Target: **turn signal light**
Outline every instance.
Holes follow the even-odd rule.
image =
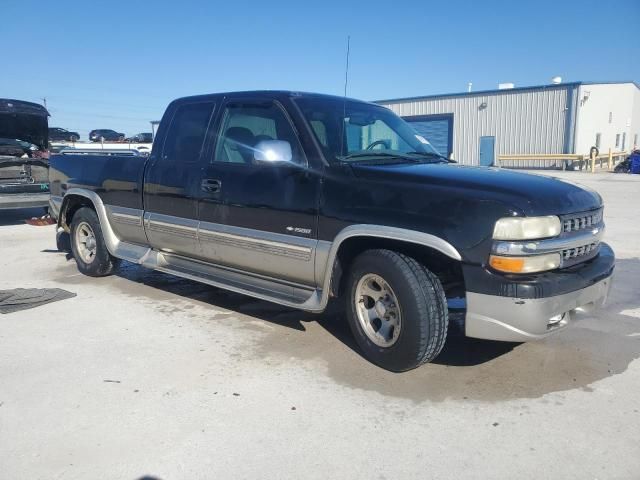
[[[494,269],[506,272],[518,273],[522,272],[524,265],[524,259],[517,257],[503,257],[491,255],[490,260],[490,264]]]
[[[560,267],[560,255],[554,252],[553,254],[539,255],[523,257],[511,257],[491,255],[489,261],[490,266],[496,270],[508,273],[531,273],[552,270]]]

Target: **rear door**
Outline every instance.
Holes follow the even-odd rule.
[[[173,110],[169,126],[165,133],[162,149],[150,159],[150,164],[145,174],[144,187],[145,212],[144,216],[145,228],[150,246],[160,250],[183,255],[192,256],[198,253],[197,233],[198,221],[198,202],[200,191],[200,163],[207,146],[207,132],[215,107],[213,101],[202,101],[178,104]]]
[[[490,166],[494,165],[495,157],[495,136],[481,136],[480,139],[479,160],[480,166]]]
[[[319,176],[307,167],[307,159],[300,144],[296,130],[288,114],[280,103],[269,98],[231,98],[226,101],[220,116],[218,132],[208,160],[204,163],[199,202],[199,239],[203,258],[209,262],[307,285],[314,286],[314,259],[317,242],[317,216]],[[290,143],[293,158],[291,164],[257,162],[254,158],[255,147],[263,140],[280,140]]]

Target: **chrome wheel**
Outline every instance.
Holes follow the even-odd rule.
[[[75,231],[74,242],[75,240],[76,251],[80,256],[82,261],[88,264],[92,263],[96,256],[97,248],[96,238],[93,230],[87,222],[81,222],[77,227]]]
[[[390,286],[381,276],[374,274],[366,274],[359,281],[355,290],[355,304],[358,320],[365,334],[372,342],[381,347],[391,347],[397,340],[401,330],[401,315],[399,303],[393,290]]]

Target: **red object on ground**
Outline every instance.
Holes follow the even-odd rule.
[[[57,222],[48,215],[41,217],[34,217],[25,220],[26,223],[33,226],[43,226],[52,225],[56,223]]]

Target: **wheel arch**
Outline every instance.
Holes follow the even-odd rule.
[[[66,231],[70,232],[70,226],[73,216],[78,209],[84,207],[92,208],[96,212],[107,248],[110,254],[116,257],[123,258],[117,251],[121,242],[114,232],[109,221],[104,203],[97,193],[90,190],[79,188],[72,188],[67,191],[63,198],[59,216],[58,225]]]
[[[68,233],[70,232],[71,223],[76,212],[83,207],[87,207],[97,211],[91,198],[81,193],[68,193],[64,196],[58,217],[58,226]]]
[[[330,249],[323,289],[330,296],[338,296],[343,292],[345,275],[354,259],[360,254],[367,250],[383,248],[399,252],[414,258],[424,265],[441,279],[446,291],[450,293],[457,289],[465,290],[461,266],[462,257],[456,248],[444,239],[427,233],[404,229],[372,225],[355,225],[346,228],[337,236]]]

